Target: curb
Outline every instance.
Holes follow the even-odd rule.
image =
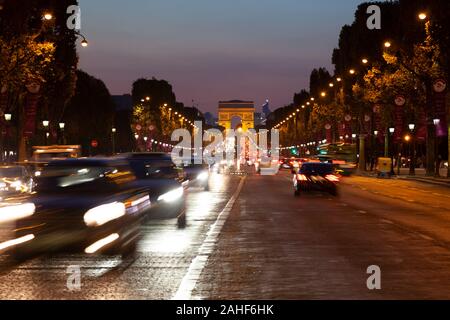
[[[447,181],[437,181],[430,179],[418,177],[397,177],[396,179],[413,181],[430,184],[443,186],[450,187],[450,181],[446,182]]]
[[[413,181],[430,184],[448,187],[450,187],[450,180],[446,181],[438,181],[431,179],[424,178],[416,176],[397,176],[397,175],[390,178],[389,179],[403,180],[408,181]],[[372,178],[379,178],[375,175],[368,173],[358,173],[357,176]]]

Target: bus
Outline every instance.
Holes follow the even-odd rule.
[[[341,173],[345,175],[349,175],[353,173],[356,169],[358,160],[357,153],[357,148],[356,144],[344,143],[333,143],[327,144],[319,145],[317,149],[318,153],[317,157],[323,162],[327,162],[335,164],[337,168]]]
[[[33,153],[32,160],[36,162],[47,162],[51,160],[57,159],[78,158],[81,156],[81,145],[52,145],[50,146],[33,146]]]

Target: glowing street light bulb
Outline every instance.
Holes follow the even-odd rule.
[[[418,15],[418,16],[420,20],[425,20],[427,17],[426,13],[423,13],[423,12]]]
[[[338,82],[341,82],[342,80],[343,79],[339,77],[335,80]]]
[[[329,87],[334,87],[334,84],[333,83],[329,83]]]
[[[51,13],[47,12],[48,13],[45,13],[43,17],[44,17],[44,19],[48,21],[48,20],[52,20],[53,19],[53,15]]]
[[[364,58],[363,57],[362,62],[363,64],[367,64],[368,63],[368,59]]]
[[[326,96],[326,92],[321,92],[321,96],[324,97]]]
[[[353,73],[354,75],[356,71],[354,69],[350,69],[349,72],[349,73],[353,75]]]
[[[391,47],[392,44],[390,43],[392,42],[386,41],[384,44],[385,47],[387,48]]]

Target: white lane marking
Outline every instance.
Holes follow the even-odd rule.
[[[214,249],[223,226],[225,223],[240,193],[245,181],[245,175],[240,182],[239,186],[217,218],[214,224],[210,227],[206,237],[198,251],[197,256],[192,261],[185,276],[184,276],[176,293],[172,298],[172,300],[192,300],[192,293],[195,288],[197,282],[200,278],[202,272],[206,264],[210,254],[213,253]]]
[[[380,222],[389,224],[393,225],[396,224],[392,221],[384,219],[380,219]]]
[[[358,213],[364,214],[368,213],[367,212],[363,210],[359,210]]]
[[[419,233],[418,235],[422,238],[426,240],[433,241],[434,241],[434,239],[424,234]]]

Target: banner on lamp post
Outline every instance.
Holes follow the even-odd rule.
[[[435,81],[433,86],[434,92],[433,98],[434,114],[434,119],[439,119],[439,123],[436,126],[436,137],[443,137],[448,135],[447,123],[446,106],[446,83],[444,79],[439,79]]]
[[[397,142],[402,140],[404,115],[404,108],[403,108],[406,102],[406,100],[403,95],[399,95],[395,98],[394,103],[395,101],[394,117],[395,129],[394,138]]]
[[[32,137],[35,133],[36,129],[36,124],[37,108],[40,96],[39,97],[40,85],[34,83],[27,86],[27,90],[28,90],[25,101],[25,119],[23,131],[23,135],[28,138]]]

